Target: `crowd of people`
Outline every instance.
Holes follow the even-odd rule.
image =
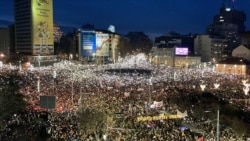
[[[181,69],[163,66],[156,67],[144,59],[142,55],[134,56],[129,56],[118,62],[113,64],[103,65],[85,65],[74,63],[70,61],[63,61],[50,66],[27,68],[11,67],[7,65],[3,65],[1,69],[1,75],[8,74],[14,69],[18,69],[18,74],[23,80],[19,82],[20,88],[19,92],[25,95],[25,100],[28,104],[27,111],[13,115],[9,121],[5,121],[5,128],[1,131],[0,140],[19,138],[20,134],[17,129],[28,129],[24,131],[28,138],[34,138],[34,134],[45,137],[49,140],[96,141],[97,140],[103,141],[107,140],[118,141],[188,141],[194,140],[201,141],[207,140],[212,141],[216,140],[216,125],[212,122],[207,122],[209,118],[203,117],[196,117],[192,108],[188,108],[192,103],[177,103],[172,101],[171,97],[197,96],[203,93],[208,92],[238,108],[245,112],[249,112],[250,98],[249,94],[245,94],[243,90],[244,89],[243,80],[248,84],[248,76],[219,73],[208,67],[200,68],[187,68]],[[236,141],[246,140],[243,134],[239,134],[229,127],[220,129],[219,140]],[[40,96],[47,95],[56,96],[56,107],[53,109],[44,109],[39,104]],[[187,116],[180,118],[172,118],[155,120],[137,121],[137,117],[150,116],[173,115],[178,115],[178,112],[183,113],[187,110]],[[94,116],[101,112],[105,114],[104,119],[99,121],[94,117],[81,115],[91,112]],[[92,119],[95,123],[92,130],[88,125],[81,122],[83,117],[88,117],[90,122]],[[130,72],[120,71],[133,68],[136,71]],[[104,71],[113,69],[117,71]],[[138,73],[138,69],[143,70]],[[156,103],[160,105],[153,105]]]

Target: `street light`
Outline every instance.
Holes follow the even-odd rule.
[[[82,92],[82,87],[80,87],[80,98],[78,100],[78,106],[80,106],[80,110],[82,114],[83,111],[83,107],[82,98],[83,93]]]
[[[40,96],[40,76],[36,77],[38,78],[37,83],[37,90]]]
[[[152,99],[152,84],[153,86],[152,80],[153,76],[151,74],[151,77],[149,79],[149,103],[151,103]]]
[[[220,128],[219,130],[220,126],[220,112],[218,107],[217,112],[217,116],[216,129],[216,141],[219,141],[220,135]],[[205,113],[208,113],[213,111],[205,111]]]
[[[93,56],[94,65],[96,63],[96,59],[95,55],[97,54],[93,53],[92,54],[92,58]]]
[[[40,67],[41,57],[40,54],[37,59],[39,68],[40,71]]]
[[[71,88],[72,98],[71,96],[72,102],[72,106],[73,104],[74,100],[73,102],[74,89],[73,84],[74,79],[74,75],[71,69],[72,78],[71,76]]]
[[[55,81],[57,74],[55,70],[53,72],[53,95],[55,95]]]

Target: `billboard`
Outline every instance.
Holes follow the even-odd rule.
[[[56,97],[54,96],[41,95],[40,98],[40,102],[39,100],[40,106],[40,107],[48,109],[54,109],[56,105]]]
[[[175,50],[175,55],[181,55],[179,56],[184,55],[184,56],[188,55],[188,48],[186,47],[176,47]]]
[[[109,55],[110,39],[109,34],[101,33],[97,33],[96,36],[96,47],[97,45],[96,52],[96,56],[109,56]]]
[[[31,6],[32,18],[32,44],[33,48],[32,53],[34,55],[53,55],[54,53],[54,46],[53,27],[53,0],[32,0]]]
[[[83,31],[85,32],[81,32],[81,51],[80,49],[82,57],[86,57],[91,56],[96,52],[96,36],[95,32],[91,31]]]

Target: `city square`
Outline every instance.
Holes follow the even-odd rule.
[[[13,114],[9,121],[5,121],[3,130],[1,133],[1,139],[11,138],[15,139],[24,136],[31,138],[41,137],[52,140],[72,139],[87,140],[147,140],[151,139],[156,140],[194,140],[200,138],[207,140],[215,140],[218,133],[221,140],[245,140],[249,132],[249,107],[250,101],[248,92],[243,91],[249,86],[249,80],[248,76],[219,73],[215,72],[212,66],[208,66],[199,68],[188,68],[178,69],[161,66],[157,67],[149,63],[144,54],[137,54],[139,55],[126,57],[113,64],[101,65],[89,64],[91,65],[84,65],[67,60],[62,61],[51,66],[44,66],[28,68],[20,68],[17,66],[2,65],[1,74],[1,86],[3,91],[6,81],[2,81],[12,75],[22,77],[18,82],[19,88],[18,93],[24,95],[24,99],[27,103],[26,112]],[[41,108],[39,104],[39,96],[43,95],[56,96],[56,105],[54,109],[49,109]],[[243,121],[237,126],[233,125],[228,117]],[[217,120],[217,110],[220,110],[219,128],[217,124]],[[22,135],[18,129],[26,129]],[[237,111],[241,113],[242,117],[238,117]],[[227,109],[225,105],[229,106],[233,109]],[[104,71],[112,69],[117,71]],[[134,71],[125,71],[130,69]],[[149,74],[146,70],[150,70]]]

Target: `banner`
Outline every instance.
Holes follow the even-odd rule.
[[[54,29],[53,16],[53,1],[49,0],[32,0],[32,33],[33,31],[32,36],[33,42],[32,40],[33,46],[33,55],[50,55],[54,54],[54,37],[53,33],[54,33],[53,27]]]
[[[108,54],[110,54],[109,50],[110,46],[110,39],[109,34],[99,33],[97,33],[96,36],[96,56],[111,56]]]
[[[147,121],[152,121],[163,120],[172,119],[176,119],[185,118],[181,115],[176,115],[178,114],[174,115],[166,115],[152,116],[140,116],[136,118],[136,122]]]
[[[140,116],[136,118],[136,122],[145,121],[152,121],[163,120],[172,119],[176,119],[185,118],[187,115],[187,111],[186,111],[183,113],[182,113],[178,110],[177,109],[177,114],[172,114],[164,115],[166,114],[161,114],[157,116]]]

